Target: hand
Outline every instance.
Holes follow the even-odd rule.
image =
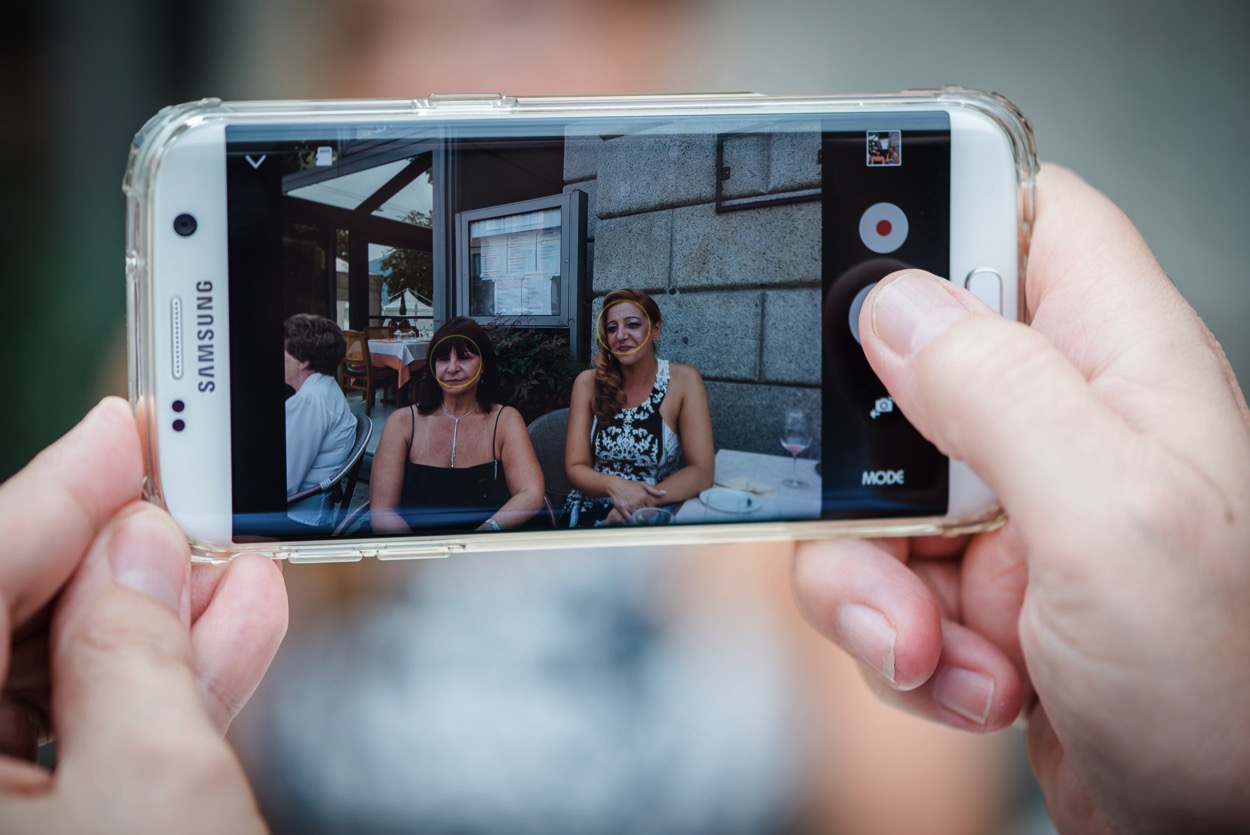
[[[185,538],[164,512],[140,499],[143,463],[134,422],[124,401],[108,399],[0,489],[0,527],[6,543],[0,566],[1,667],[6,685],[0,715],[0,818],[11,831],[184,832],[263,831],[263,827],[240,765],[220,734],[255,688],[276,651],[286,626],[286,598],[279,569],[269,558],[239,556],[227,567],[190,565]],[[58,738],[58,766],[51,775],[28,761],[54,724]]]
[[[659,506],[661,500],[667,495],[666,491],[644,482],[615,477],[609,486],[608,490],[614,506],[606,520],[610,524],[627,523],[632,513],[643,507]]]
[[[1001,729],[1025,711],[1031,763],[1057,827],[1063,832],[1223,831],[1250,821],[1250,583],[1250,414],[1217,342],[1160,270],[1132,225],[1109,201],[1068,172],[1046,168],[1038,180],[1036,225],[1026,287],[1032,327],[1003,320],[957,286],[911,270],[885,279],[867,299],[860,322],[866,356],[910,421],[946,454],[965,461],[997,492],[1010,517],[1006,528],[969,539],[812,543],[800,546],[793,571],[796,595],[809,620],[863,663],[869,683],[889,702],[950,725],[976,730]]]

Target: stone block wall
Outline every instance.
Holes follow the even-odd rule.
[[[715,132],[675,134],[661,129],[567,138],[564,170],[565,190],[579,189],[588,195],[587,265],[597,318],[603,294],[622,287],[640,288],[654,296],[664,316],[659,355],[697,367],[707,384],[717,447],[784,455],[777,438],[785,409],[804,407],[820,426],[821,203],[816,200],[716,211],[717,145]],[[725,139],[721,164],[731,169],[722,189],[723,198],[772,197],[820,187],[818,127],[772,134],[737,133]]]

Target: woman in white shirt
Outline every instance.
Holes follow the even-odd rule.
[[[337,323],[318,316],[300,313],[287,318],[284,328],[285,358],[285,382],[296,391],[286,402],[286,487],[288,496],[312,487],[341,468],[353,447],[356,421],[335,378],[338,367],[346,352],[345,342]],[[331,494],[326,493],[313,496],[290,507],[287,512],[292,520],[310,526],[327,527],[331,520],[330,508]]]

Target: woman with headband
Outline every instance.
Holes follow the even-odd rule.
[[[469,530],[495,531],[524,525],[544,504],[544,480],[523,419],[517,410],[499,403],[499,374],[493,347],[485,331],[473,320],[461,317],[447,322],[433,335],[424,373],[418,384],[416,405],[394,412],[387,420],[373,462],[370,485],[372,527],[376,533]]]
[[[625,288],[606,294],[596,328],[598,346],[593,369],[580,373],[573,386],[566,445],[565,472],[574,489],[560,518],[571,527],[627,523],[641,509],[677,504],[712,486],[715,454],[708,400],[702,377],[695,368],[657,357],[657,345],[663,328],[658,304],[643,291]]]

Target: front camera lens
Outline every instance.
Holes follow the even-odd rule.
[[[194,216],[186,213],[182,213],[175,217],[173,224],[174,231],[179,235],[183,237],[188,237],[194,234],[198,227],[198,223]]]
[[[172,405],[173,411],[181,413],[185,409],[185,405],[183,401],[179,400],[175,400]]]
[[[180,432],[184,430],[185,426],[185,422],[181,419],[177,419],[172,423],[173,428],[176,432]]]

